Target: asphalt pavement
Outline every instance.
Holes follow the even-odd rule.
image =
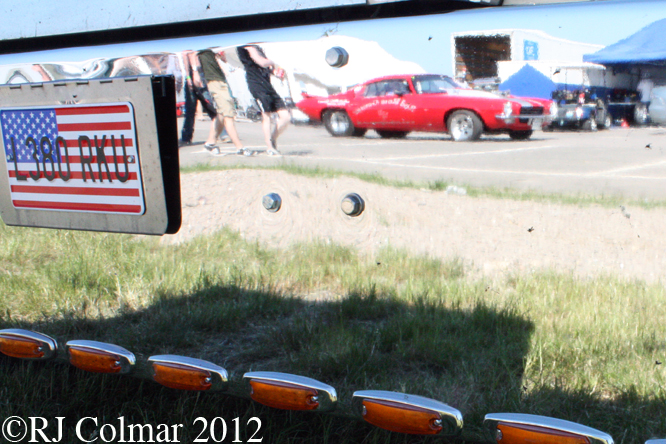
[[[522,190],[588,195],[614,195],[652,200],[666,200],[666,128],[653,127],[639,128],[614,127],[596,132],[583,132],[567,130],[548,132],[536,131],[529,141],[514,141],[505,135],[484,136],[476,142],[453,142],[448,135],[436,133],[411,133],[404,139],[382,139],[372,130],[362,138],[334,138],[321,126],[291,125],[280,138],[278,146],[283,155],[278,158],[266,155],[260,123],[237,121],[237,130],[245,146],[256,152],[252,157],[237,156],[231,143],[219,143],[222,155],[212,156],[203,147],[211,121],[196,121],[194,144],[180,149],[181,167],[204,163],[227,165],[259,165],[291,164],[344,171],[380,174],[390,179],[407,180],[419,183],[443,181],[459,185],[506,187]]]

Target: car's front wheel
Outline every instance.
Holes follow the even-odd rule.
[[[522,131],[510,131],[509,134],[510,138],[514,140],[526,140],[530,138],[534,131],[530,130],[524,130]]]
[[[480,118],[473,112],[465,110],[460,110],[452,113],[447,120],[447,128],[454,141],[469,141],[476,140],[480,137],[483,130],[483,124]]]
[[[323,121],[325,126],[329,133],[335,137],[346,137],[355,136],[360,137],[365,134],[366,130],[364,129],[355,128],[348,114],[343,110],[328,110],[323,115]]]
[[[404,138],[410,132],[406,131],[381,130],[377,129],[378,130],[374,130],[379,134],[380,137],[385,138]]]

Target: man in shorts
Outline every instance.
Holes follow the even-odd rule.
[[[271,74],[282,78],[284,71],[271,60],[267,58],[262,49],[256,45],[246,45],[237,47],[237,52],[246,72],[246,80],[250,91],[261,110],[262,118],[262,128],[269,155],[281,155],[277,148],[277,138],[286,128],[290,122],[291,117],[284,102],[274,89],[271,83]],[[272,127],[272,118],[274,114],[278,115],[276,125]]]
[[[235,104],[230,92],[226,77],[219,64],[217,58],[220,56],[208,48],[197,53],[203,75],[206,81],[208,90],[213,99],[217,111],[217,115],[213,120],[209,134],[204,147],[210,152],[214,154],[220,153],[216,141],[225,128],[238,153],[248,155],[252,152],[244,149],[236,131],[235,122],[236,111]]]

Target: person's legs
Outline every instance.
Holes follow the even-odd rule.
[[[185,110],[184,117],[183,126],[181,130],[181,143],[191,143],[193,137],[195,117],[196,107],[197,103],[196,98],[190,88],[185,87]]]
[[[288,110],[283,108],[277,111],[277,123],[273,132],[272,138],[275,146],[277,139],[281,133],[282,134],[289,124],[291,119],[290,114]]]
[[[208,137],[205,143],[208,145],[214,145],[216,142],[218,137],[222,131],[224,124],[222,120],[222,116],[218,114],[213,120],[211,124]]]
[[[225,122],[225,126],[222,131],[220,135],[219,134],[219,139],[221,142],[228,143],[232,142],[231,139],[228,134],[226,127],[226,123]]]
[[[225,116],[223,126],[227,133],[237,150],[243,150],[243,145],[239,138],[235,125],[235,119],[232,117]]]
[[[278,110],[274,96],[270,91],[251,91],[261,110],[262,120],[262,128],[267,149],[267,153],[270,155],[279,155],[280,153],[277,149],[275,135],[279,134],[273,126],[273,116]]]
[[[275,149],[273,145],[272,137],[273,133],[272,128],[272,113],[266,112],[262,112],[262,128],[265,140],[265,143],[269,150]]]
[[[276,121],[275,126],[271,129],[270,144],[273,150],[277,151],[277,140],[279,136],[286,128],[290,124],[291,116],[285,105],[283,99],[272,88],[266,91],[263,99],[264,109],[276,115]],[[280,152],[272,153],[273,154],[277,154]]]
[[[235,105],[227,84],[221,81],[212,81],[208,83],[208,88],[215,103],[218,112],[217,119],[220,122],[215,124],[215,132],[210,132],[207,144],[211,145],[215,144],[223,129],[225,129],[237,150],[242,151],[243,147],[236,130],[234,118],[236,114]]]

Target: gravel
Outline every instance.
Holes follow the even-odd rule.
[[[381,249],[388,246],[436,258],[462,260],[468,276],[495,279],[511,274],[553,270],[591,278],[608,275],[653,282],[662,280],[666,269],[666,210],[622,207],[581,206],[471,197],[457,190],[445,192],[387,187],[368,183],[352,178],[312,178],[268,170],[229,170],[182,175],[183,225],[177,234],[163,237],[163,243],[178,243],[227,227],[240,233],[247,240],[258,240],[269,247],[282,248],[294,242],[317,240],[354,247],[371,256]],[[358,217],[349,217],[341,211],[341,200],[349,193],[358,193],[365,202],[365,211]],[[263,196],[276,192],[282,199],[280,211],[270,213],[262,205]]]

